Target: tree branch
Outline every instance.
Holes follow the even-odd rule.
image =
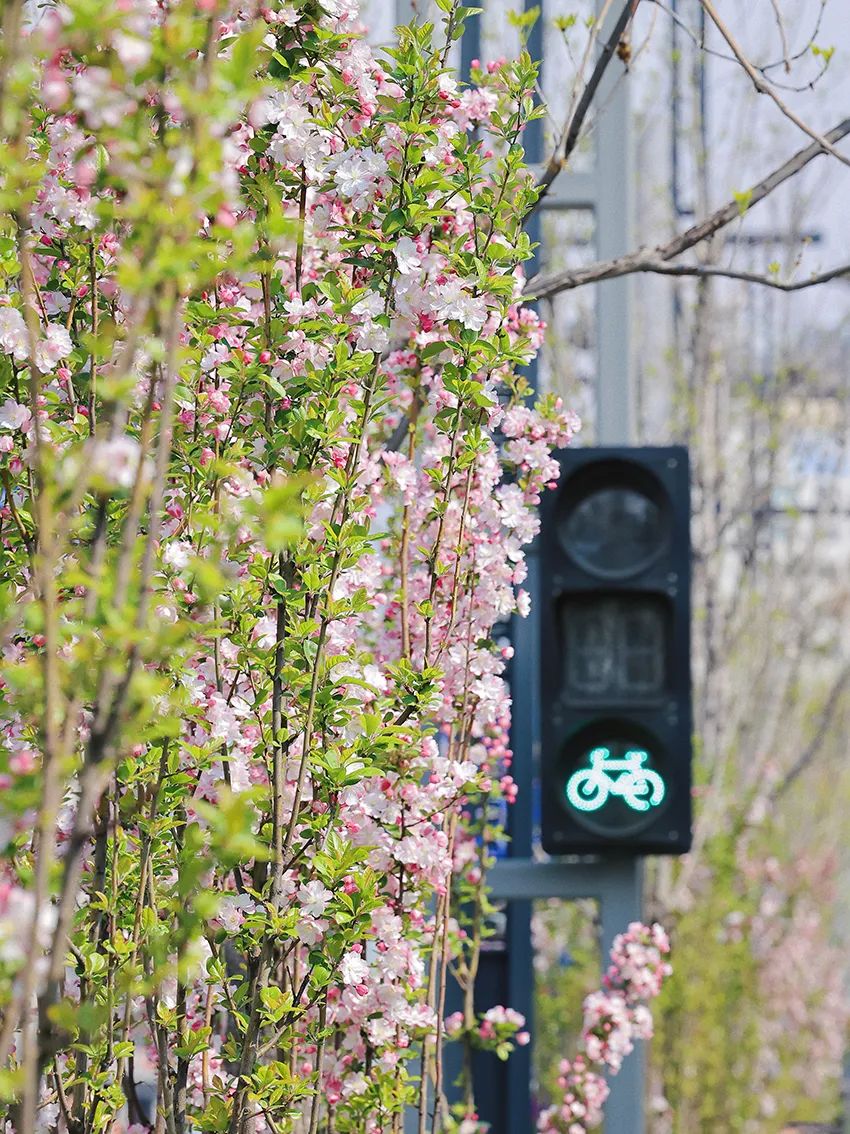
[[[824,272],[796,281],[783,281],[775,276],[724,268],[718,265],[706,264],[669,264],[661,260],[648,259],[638,263],[631,271],[635,273],[648,273],[672,276],[707,277],[718,277],[749,282],[786,292],[797,291],[845,277],[850,275],[850,264],[845,264]]]
[[[810,743],[780,783],[776,786],[771,794],[771,801],[775,801],[782,796],[816,756],[824,740],[838,708],[843,694],[850,683],[850,665],[846,665],[837,678],[823,707],[816,732]]]
[[[599,57],[574,111],[551,157],[538,184],[540,192],[531,212],[537,207],[558,175],[564,167],[577,144],[583,124],[605,72],[616,51],[617,47],[634,15],[640,0],[627,0]]]
[[[644,247],[617,258],[593,263],[584,267],[548,274],[539,274],[528,281],[523,294],[540,299],[587,284],[638,272],[665,270],[658,265],[664,265],[689,249],[709,238],[742,215],[740,195],[668,242],[651,249]],[[850,134],[850,117],[841,122],[824,137],[823,142],[817,141],[797,153],[763,179],[751,187],[746,197],[748,210],[752,208],[822,153],[832,151],[832,144]],[[836,269],[835,275],[843,274],[842,270]],[[761,277],[755,282],[766,282]],[[834,274],[826,273],[831,279]]]
[[[704,9],[738,61],[749,77],[758,93],[765,94],[770,98],[785,117],[820,145],[825,150],[844,164],[850,166],[850,159],[834,148],[827,139],[812,128],[803,120],[783,101],[770,84],[747,58],[737,42],[718,14],[711,0],[700,0]]]

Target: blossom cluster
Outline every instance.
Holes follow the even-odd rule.
[[[610,964],[603,979],[603,988],[589,994],[584,1001],[581,1040],[582,1051],[574,1059],[561,1061],[558,1084],[563,1093],[563,1099],[541,1112],[537,1128],[543,1134],[581,1134],[601,1124],[608,1091],[604,1073],[615,1074],[621,1069],[624,1058],[633,1051],[635,1041],[652,1037],[652,1015],[648,1002],[659,995],[664,980],[673,971],[666,958],[671,948],[666,933],[658,923],[649,926],[635,922],[613,940],[610,952]]]

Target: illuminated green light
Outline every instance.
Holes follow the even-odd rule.
[[[606,747],[595,747],[589,753],[590,767],[578,770],[568,779],[565,790],[569,803],[578,810],[588,812],[600,810],[610,798],[620,798],[630,808],[636,811],[644,812],[661,804],[666,792],[664,780],[658,773],[644,767],[650,755],[643,749],[629,748],[622,758],[612,758],[610,749]]]

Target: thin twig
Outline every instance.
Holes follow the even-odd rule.
[[[770,98],[785,117],[816,142],[820,144],[821,148],[844,164],[850,167],[850,159],[835,148],[826,137],[817,132],[795,113],[780,97],[772,86],[749,60],[717,12],[711,0],[701,0],[704,9],[750,79],[758,92],[766,95]]]
[[[814,737],[783,779],[774,789],[771,795],[771,801],[776,801],[785,793],[816,756],[824,740],[838,708],[842,697],[850,682],[850,663],[843,668],[836,680],[823,707]]]
[[[777,0],[770,0],[771,6],[773,10],[780,38],[782,53],[782,61],[786,74],[791,72],[791,66],[788,43],[784,18],[780,7]]]
[[[17,218],[17,241],[29,354],[29,400],[34,426],[34,487],[33,514],[36,526],[34,568],[37,598],[42,608],[45,640],[41,660],[44,695],[44,709],[41,727],[42,757],[42,791],[37,820],[38,842],[32,916],[27,939],[29,956],[35,958],[41,951],[39,932],[43,907],[48,898],[50,874],[56,857],[55,824],[61,797],[62,719],[65,707],[59,668],[60,645],[57,582],[55,576],[55,543],[53,494],[45,469],[44,441],[39,423],[39,402],[43,377],[37,365],[35,350],[40,331],[34,295],[35,279],[29,245],[29,223],[25,215]],[[35,1117],[42,1066],[36,1056],[40,1048],[39,1021],[27,1015],[31,999],[38,988],[37,965],[31,964],[25,967],[19,996],[7,1010],[0,1042],[3,1063],[7,1057],[16,1021],[22,1015],[21,1061],[24,1071],[20,1127],[26,1132],[34,1128]]]
[[[667,15],[678,27],[682,29],[699,50],[710,56],[737,65],[738,61],[735,56],[708,46],[703,35],[698,35],[676,11],[661,0],[647,0]],[[774,87],[793,93],[798,93],[808,90],[812,90],[827,70],[828,62],[823,62],[817,74],[807,82],[799,85],[794,85],[777,82],[772,80]],[[826,0],[821,0],[820,12],[813,31],[804,47],[789,57],[788,62],[793,64],[809,54],[819,32]],[[785,66],[785,58],[763,64],[754,64],[757,70],[764,75],[777,68]]]

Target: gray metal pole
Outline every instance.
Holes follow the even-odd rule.
[[[644,1093],[646,1054],[643,1043],[639,1042],[632,1053],[626,1057],[618,1074],[609,1078],[610,1094],[605,1109],[605,1134],[643,1134],[645,1126]],[[631,921],[642,920],[642,886],[643,880],[642,859],[631,859],[612,866],[612,875],[608,889],[601,901],[601,943],[605,962],[614,937],[625,930]]]
[[[607,68],[596,99],[603,118],[597,133],[597,182],[598,206],[596,215],[597,253],[600,259],[614,258],[631,248],[631,190],[634,174],[628,80],[615,60]],[[599,284],[597,313],[598,341],[597,410],[596,437],[598,444],[633,444],[635,436],[630,290],[628,276]],[[643,1134],[645,1126],[644,1104],[645,1052],[639,1043],[635,1051],[625,1059],[619,1074],[610,1078],[610,1095],[606,1107],[605,1128],[608,1134]],[[603,964],[615,936],[633,921],[642,919],[642,861],[636,858],[612,865],[611,883],[601,902]],[[600,42],[607,41],[609,26],[602,26]],[[612,10],[606,23],[612,26],[618,13]]]
[[[625,254],[631,247],[631,189],[633,178],[632,144],[628,81],[617,61],[613,60],[605,71],[596,99],[602,116],[597,131],[596,175],[597,189],[596,233],[597,253],[601,260]],[[598,345],[597,406],[596,440],[598,444],[628,444],[634,441],[634,400],[630,316],[630,277],[599,283],[597,310]],[[599,41],[607,41],[610,26],[603,26]],[[619,14],[612,10],[606,23],[612,25]]]
[[[490,878],[493,899],[506,901],[552,897],[570,900],[590,897],[599,901],[601,913],[601,945],[605,958],[615,936],[624,931],[631,922],[642,918],[642,860],[626,859],[610,859],[571,865],[554,861],[546,863],[509,859],[498,862],[491,871]],[[645,1126],[644,1106],[645,1052],[640,1042],[633,1053],[626,1058],[619,1073],[610,1079],[611,1092],[605,1108],[605,1129],[608,1134],[643,1134]],[[509,1134],[526,1134],[524,1129],[512,1126]]]

